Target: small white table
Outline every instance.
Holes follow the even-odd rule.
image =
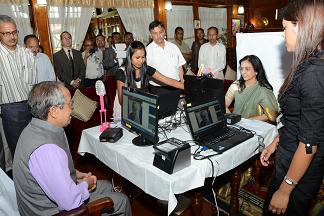
[[[153,166],[154,151],[152,146],[143,147],[139,147],[132,144],[132,139],[137,136],[123,128],[123,137],[116,143],[99,142],[99,126],[83,130],[78,151],[79,154],[89,153],[94,155],[101,161],[117,173],[140,188],[146,193],[158,199],[168,201],[168,216],[173,211],[177,204],[177,200],[174,194],[180,194],[195,188],[203,186],[206,177],[211,177],[212,173],[212,168],[211,163],[207,160],[197,160],[191,159],[191,166],[170,175]],[[215,156],[211,158],[214,163],[214,173],[218,176],[238,166],[259,152],[258,145],[258,140],[256,136],[226,151],[222,154]],[[251,130],[264,137],[264,145],[269,145],[277,134],[277,130],[275,126],[264,122],[253,120],[242,119],[239,124],[244,127]],[[168,134],[168,137],[175,137],[182,140],[192,140],[188,127],[179,127]],[[190,148],[192,152],[197,149],[197,145]]]

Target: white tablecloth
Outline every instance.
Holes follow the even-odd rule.
[[[208,160],[204,160],[198,161],[191,158],[191,166],[170,175],[153,166],[154,151],[152,146],[143,147],[139,147],[132,144],[132,139],[137,136],[123,128],[123,137],[116,143],[99,142],[99,127],[94,127],[84,130],[82,134],[78,151],[82,155],[85,153],[90,153],[94,155],[101,161],[116,172],[140,188],[146,193],[151,195],[159,199],[168,201],[168,215],[173,211],[177,204],[177,200],[174,194],[180,194],[195,188],[203,186],[206,177],[211,177],[212,173],[212,166]],[[220,175],[236,167],[250,158],[258,152],[258,140],[256,136],[221,154],[211,158],[214,162],[214,173]],[[270,144],[277,133],[276,127],[268,123],[252,120],[242,119],[240,125],[246,128],[253,130],[264,138],[264,142],[266,146]],[[184,140],[192,140],[191,136],[187,127],[179,127],[168,134],[168,137],[175,137]],[[193,145],[192,152],[198,147]],[[217,165],[216,160],[220,166]]]

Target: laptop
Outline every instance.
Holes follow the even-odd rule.
[[[217,100],[214,100],[198,105],[187,104],[185,108],[186,115],[191,134],[194,140],[198,144],[202,146],[206,146],[212,149],[217,153],[221,153],[233,147],[254,136],[252,133],[245,132],[234,128],[230,128],[226,126],[226,119]]]
[[[162,119],[164,118],[175,114],[177,110],[179,101],[180,99],[181,90],[175,89],[168,89],[164,87],[151,86],[151,93],[159,96],[159,102],[158,119]]]
[[[225,103],[224,84],[224,80],[217,79],[211,78],[204,76],[199,77],[190,75],[184,75],[184,81],[185,79],[184,86],[185,98],[187,103],[191,103],[193,105],[201,104],[210,101],[216,98],[219,102],[223,113],[225,113]]]

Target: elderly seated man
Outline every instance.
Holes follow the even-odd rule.
[[[75,170],[70,152],[68,143],[63,128],[70,123],[72,108],[72,102],[70,93],[63,83],[52,81],[47,81],[35,85],[30,93],[28,101],[33,118],[26,128],[22,132],[17,145],[13,166],[13,176],[16,192],[19,211],[21,215],[53,215],[58,213],[62,210],[70,210],[78,207],[84,203],[108,196],[114,201],[114,211],[107,214],[120,215],[131,215],[131,210],[128,198],[124,194],[120,193],[112,192],[112,185],[107,181],[97,180],[95,176],[90,173],[83,173]]]

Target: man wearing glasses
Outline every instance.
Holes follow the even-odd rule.
[[[3,128],[8,145],[13,158],[18,139],[22,131],[29,122],[31,118],[27,103],[28,94],[33,84],[37,83],[37,77],[35,63],[33,54],[29,50],[22,47],[17,44],[18,40],[18,31],[15,22],[11,17],[4,15],[0,15],[0,91],[0,97],[1,113]]]

